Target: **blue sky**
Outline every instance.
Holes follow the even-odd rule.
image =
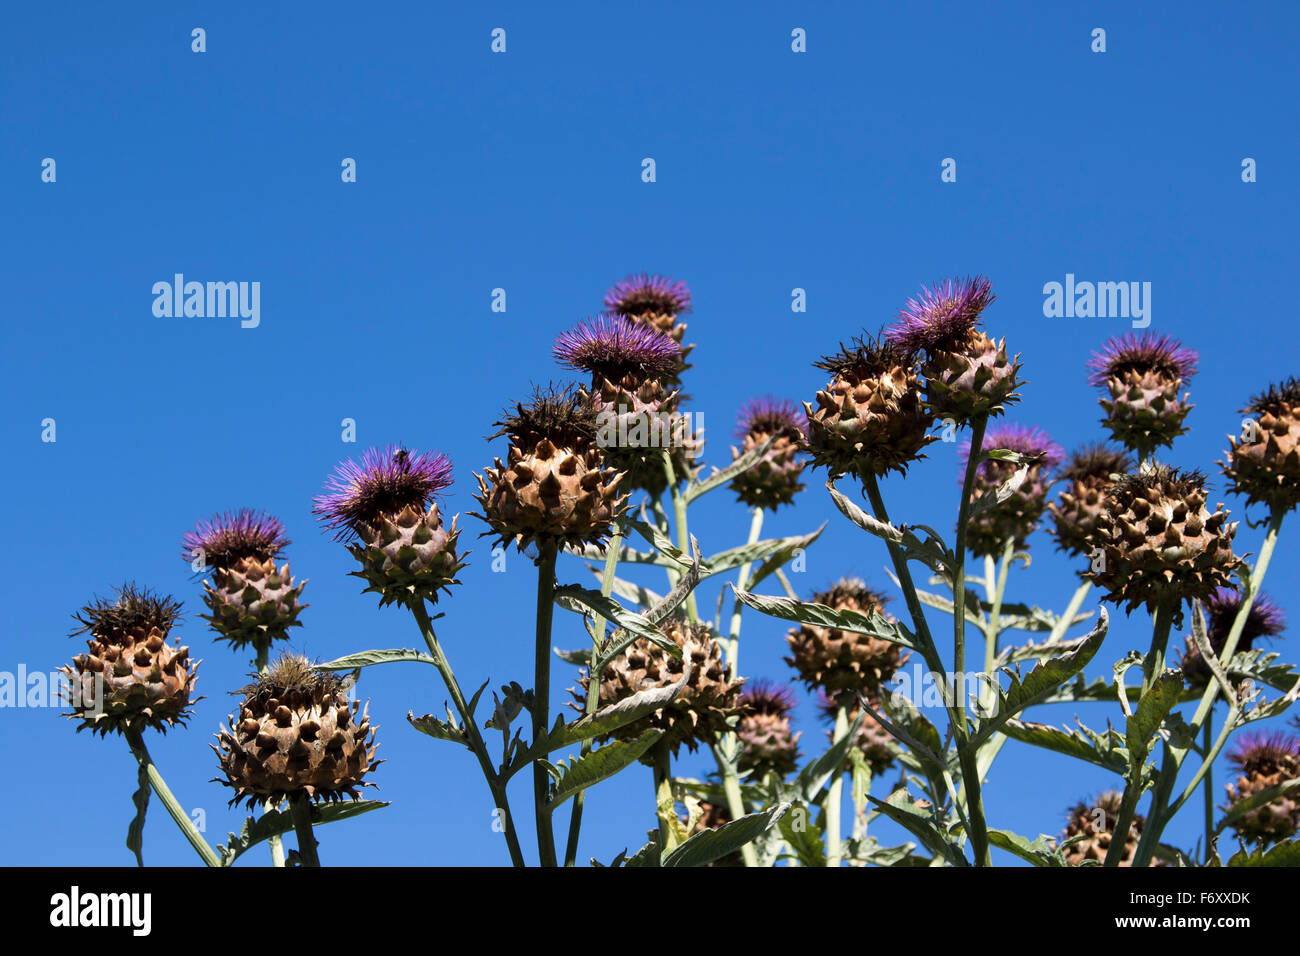
[[[631,271],[652,270],[688,280],[697,302],[687,339],[697,344],[687,389],[709,432],[708,462],[725,464],[734,411],[756,393],[810,399],[823,378],[810,362],[864,328],[878,329],[924,281],[982,271],[999,295],[986,324],[1025,360],[1026,398],[1011,419],[1043,426],[1066,448],[1102,437],[1083,362],[1125,319],[1045,319],[1042,285],[1065,278],[1152,282],[1152,326],[1202,351],[1190,427],[1166,460],[1211,471],[1250,394],[1297,369],[1282,328],[1292,310],[1297,198],[1293,4],[992,4],[645,6],[495,4],[474,9],[324,3],[229,10],[204,4],[26,5],[6,11],[0,37],[0,194],[4,238],[3,497],[12,546],[1,550],[6,612],[1,670],[52,670],[78,650],[66,633],[72,610],[127,578],[183,597],[192,618],[177,632],[203,660],[192,726],[151,744],[181,802],[206,811],[209,838],[238,827],[207,746],[249,664],[210,640],[178,541],[197,517],[244,505],[281,515],[294,542],[288,554],[311,603],[292,646],[318,659],[420,641],[410,620],[360,594],[348,554],[314,527],[309,502],[338,459],[390,441],[447,452],[458,469],[450,510],[472,511],[472,476],[504,448],[483,438],[505,403],[562,374],[548,356],[552,337],[598,309],[604,288]],[[386,762],[375,778],[392,807],[320,834],[326,864],[494,864],[507,860],[472,758],[412,730],[403,715],[442,709],[433,669],[390,665],[363,676]],[[78,735],[49,708],[0,712],[0,736],[12,768],[2,862],[122,864],[136,770],[123,742]],[[530,681],[533,567],[519,556],[491,574],[486,539],[478,542],[439,632],[465,685]],[[1029,834],[1060,832],[1065,807],[1111,783],[1106,773],[1009,744],[985,790],[991,825]],[[839,519],[816,478],[794,508],[768,519],[771,533],[798,533],[833,519],[795,584],[806,594],[849,572],[886,586],[884,549]],[[650,772],[638,767],[590,794],[581,859],[639,846],[653,821]],[[261,323],[153,316],[151,286],[179,272],[198,280],[261,282]],[[896,519],[951,527],[956,505],[956,446],[946,445],[884,491]],[[1039,533],[1031,569],[1012,578],[1012,597],[1061,608],[1075,587],[1069,567]],[[745,672],[784,680],[782,625],[751,614],[745,630]],[[721,492],[691,527],[709,553],[744,540],[748,514]],[[156,804],[146,831],[147,862],[191,864],[193,854]],[[1149,622],[1119,615],[1095,671],[1148,642]],[[1266,587],[1299,620],[1291,593],[1299,566],[1286,529]],[[555,644],[579,647],[585,638],[577,618],[559,616]],[[1191,807],[1167,834],[1191,846],[1200,814]],[[798,718],[809,742],[823,733],[806,702]],[[1241,524],[1238,551],[1256,551],[1262,535]],[[340,442],[342,418],[356,419],[358,444]],[[526,782],[511,792],[521,822],[529,802]],[[206,29],[207,53],[190,52],[192,28]],[[357,160],[358,182],[339,181],[344,157]],[[1257,160],[1258,182],[1241,182],[1242,158]],[[807,313],[790,312],[793,288],[807,290]],[[489,51],[494,27],[506,29],[507,53]],[[507,313],[490,311],[492,289],[507,290]],[[790,51],[793,28],[807,30],[807,53]],[[1093,28],[1107,30],[1107,52],[1090,52]],[[957,182],[939,182],[945,157],[957,160]],[[1075,711],[1059,707],[1036,719],[1069,723]],[[642,158],[655,158],[657,182],[641,182]],[[44,418],[56,419],[57,442],[40,441]],[[56,160],[57,182],[40,181],[44,158]],[[591,578],[569,559],[560,580]],[[556,702],[572,675],[556,663]],[[1092,727],[1115,713],[1081,708]],[[464,516],[467,542],[483,527]]]

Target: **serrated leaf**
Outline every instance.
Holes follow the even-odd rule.
[[[430,714],[426,714],[418,717],[414,715],[412,711],[408,711],[407,720],[417,730],[437,739],[445,740],[461,744],[469,748],[470,744],[467,736],[463,729],[453,725],[449,722],[437,718]]]
[[[802,535],[768,539],[727,549],[711,556],[704,562],[702,576],[708,577],[734,569],[761,559],[785,555],[775,566],[783,565],[795,551],[805,547],[819,536],[822,528],[815,532]]]
[[[969,504],[969,513],[972,518],[981,513],[1002,504],[1014,494],[1024,483],[1028,476],[1029,470],[1029,465],[1021,465],[1013,474],[996,488],[985,492]]]
[[[659,529],[643,521],[625,517],[620,519],[621,523],[640,535],[656,549],[657,555],[650,557],[649,563],[671,566],[683,571],[690,567],[691,561],[689,556],[684,553]]]
[[[233,833],[227,834],[230,838],[226,844],[218,845],[217,849],[222,859],[222,866],[231,866],[238,857],[255,845],[274,836],[284,834],[295,830],[291,813],[287,810],[270,810],[255,818],[250,815],[245,821],[238,836]],[[312,811],[312,825],[319,826],[353,818],[368,812],[388,806],[389,801],[357,800],[313,805]]]
[[[920,840],[931,853],[942,856],[951,864],[958,867],[970,866],[959,846],[937,828],[929,811],[916,804],[903,788],[895,791],[884,801],[869,795],[868,800],[886,816],[906,829]]]
[[[1215,834],[1219,833],[1246,814],[1294,791],[1300,790],[1300,778],[1294,778],[1257,792],[1232,804],[1215,827]]]
[[[611,590],[614,595],[624,600],[633,602],[643,608],[648,608],[663,600],[663,596],[644,586],[617,577],[613,578]],[[598,578],[603,576],[603,569],[591,568]]]
[[[806,765],[799,773],[794,784],[804,801],[812,803],[835,773],[839,772],[844,763],[848,751],[855,741],[866,716],[865,711],[860,711],[850,725],[844,737],[838,742],[833,744],[822,754]]]
[[[1002,670],[1012,681],[1005,691],[993,681],[996,691],[993,714],[979,720],[969,742],[971,748],[977,748],[1016,714],[1042,701],[1086,667],[1099,649],[1107,633],[1109,616],[1103,607],[1099,612],[1099,619],[1094,629],[1074,651],[1038,663],[1023,680],[1008,668]]]
[[[870,635],[910,649],[916,649],[912,635],[900,622],[892,621],[874,609],[869,613],[849,609],[837,610],[821,604],[797,601],[784,597],[759,595],[733,586],[734,593],[744,604],[762,613],[785,620]]]
[[[694,835],[664,856],[660,865],[664,867],[687,867],[702,866],[735,852],[771,829],[789,808],[790,804],[782,803],[766,810],[744,816],[714,829],[706,829]]]
[[[578,757],[570,762],[551,766],[549,771],[555,781],[546,805],[552,810],[574,795],[617,773],[637,760],[664,735],[662,730],[653,728],[647,730],[634,740],[612,742]]]
[[[144,866],[142,853],[144,828],[151,791],[151,786],[146,766],[141,765],[138,770],[138,787],[132,797],[136,812],[128,828],[126,845],[135,856],[138,868]]]
[[[1300,867],[1300,840],[1292,840],[1287,842],[1277,844],[1267,849],[1257,849],[1253,851],[1240,850],[1227,861],[1226,866],[1231,867]]]
[[[645,621],[657,626],[670,616],[700,582],[702,565],[698,541],[691,535],[690,542],[692,553],[691,565],[681,576],[677,583],[664,598],[645,611],[642,617]]]
[[[417,662],[436,665],[436,661],[431,657],[414,649],[378,649],[351,654],[326,663],[314,665],[317,670],[330,671],[352,670],[384,663],[399,662]]]
[[[1158,675],[1146,692],[1139,700],[1134,714],[1128,719],[1126,729],[1126,745],[1130,755],[1130,766],[1136,771],[1144,765],[1153,741],[1165,718],[1178,703],[1185,685],[1180,670],[1170,669]]]
[[[775,574],[801,551],[805,550],[818,539],[828,524],[824,522],[814,531],[798,536],[782,539],[787,543],[767,557],[763,562],[749,577],[745,584],[750,591],[769,576]]]
[[[547,741],[547,752],[551,752],[609,732],[633,722],[660,709],[674,700],[687,685],[692,675],[692,664],[687,660],[684,664],[682,677],[673,685],[641,691],[580,718],[569,724],[560,726],[551,731]]]
[[[1038,867],[1068,867],[1068,863],[1049,837],[1042,835],[1032,841],[1020,835],[1009,831],[989,829],[987,833],[989,844],[1013,854]]]
[[[595,666],[599,669],[639,637],[644,637],[675,657],[680,658],[682,652],[671,639],[645,618],[626,609],[617,602],[595,591],[581,588],[575,585],[566,585],[555,590],[556,603],[569,610],[584,608],[616,624],[620,630],[612,635],[597,659]]]
[[[822,831],[813,818],[809,805],[800,800],[792,804],[790,811],[781,817],[778,823],[779,832],[803,867],[826,867],[826,853]]]
[[[1078,731],[1037,723],[1011,719],[1004,724],[1001,732],[1011,739],[1076,758],[1103,767],[1123,776],[1129,767],[1129,756],[1123,737],[1114,728],[1108,728],[1104,734],[1094,732],[1080,723]]]
[[[687,504],[715,489],[730,482],[736,477],[760,463],[771,447],[775,439],[769,438],[755,448],[736,459],[731,465],[720,470],[715,470],[714,474],[702,481],[691,481],[681,494]]]

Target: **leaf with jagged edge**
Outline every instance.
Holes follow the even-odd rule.
[[[870,635],[909,649],[916,649],[913,636],[901,622],[891,620],[873,608],[869,613],[848,609],[837,610],[821,604],[797,601],[784,597],[757,595],[747,590],[735,588],[732,584],[732,590],[744,604],[762,613],[785,620]]]
[[[658,602],[644,612],[641,616],[648,623],[657,626],[669,617],[691,593],[700,581],[702,564],[699,546],[695,536],[690,536],[692,559],[690,567],[683,573],[675,586]]]
[[[1256,683],[1265,684],[1284,693],[1290,690],[1300,676],[1290,664],[1274,664],[1279,657],[1279,653],[1258,649],[1236,653],[1226,668],[1229,678],[1234,681],[1250,680]]]
[[[639,691],[628,697],[599,709],[568,724],[563,723],[563,718],[559,718],[548,736],[547,743],[547,752],[551,752],[612,731],[660,709],[674,700],[689,683],[693,670],[692,662],[686,661],[684,665],[682,675],[678,682],[668,686]]]
[[[707,577],[726,572],[761,559],[766,559],[772,556],[788,555],[792,556],[795,551],[806,546],[820,534],[820,530],[810,534],[768,539],[727,549],[710,556],[704,563],[703,577]],[[789,560],[787,556],[776,565],[779,566]]]
[[[464,730],[448,721],[441,720],[428,713],[418,717],[414,715],[413,711],[408,711],[407,720],[417,730],[436,739],[440,739],[462,744],[468,748],[473,749]]]
[[[134,854],[138,867],[144,867],[142,852],[143,844],[143,833],[151,791],[151,784],[146,766],[141,765],[138,770],[138,786],[132,798],[136,813],[128,827],[126,845]]]
[[[567,585],[556,589],[556,603],[562,607],[582,613],[584,609],[615,623],[619,629],[611,636],[595,666],[600,668],[638,638],[643,637],[660,647],[671,656],[680,658],[682,652],[673,641],[656,626],[643,617],[628,610],[617,602],[595,591],[584,589],[574,585]]]
[[[1069,652],[1078,648],[1087,638],[1085,637],[1059,641],[1045,641],[1039,644],[1031,642],[1024,645],[1004,647],[1000,652],[996,663],[998,667],[1007,666],[1029,660],[1039,660]]]
[[[649,557],[648,563],[674,567],[682,572],[688,569],[691,563],[690,557],[683,552],[659,529],[643,521],[624,517],[620,522],[641,536],[656,549],[657,555]]]
[[[942,855],[952,866],[963,867],[970,866],[960,847],[949,835],[938,828],[929,809],[920,807],[902,788],[891,793],[885,802],[869,794],[867,799],[886,816],[906,829],[920,840],[923,846],[933,854]]]
[[[1127,721],[1125,737],[1130,759],[1130,768],[1135,774],[1142,769],[1158,732],[1171,710],[1179,702],[1184,686],[1181,670],[1167,669],[1157,676],[1147,691],[1139,700],[1133,714]]]
[[[1083,670],[1096,654],[1105,638],[1108,626],[1108,615],[1102,607],[1096,627],[1074,651],[1038,663],[1022,680],[1018,673],[1005,668],[1000,671],[1010,677],[1010,686],[1004,691],[994,679],[988,681],[996,690],[992,714],[979,719],[968,744],[975,749],[1000,729],[1005,722],[1029,707],[1042,702],[1054,691]]]
[[[410,648],[382,649],[369,650],[349,655],[324,663],[314,665],[314,669],[324,671],[333,671],[352,670],[384,663],[399,662],[416,662],[436,665],[436,661],[429,655]]]
[[[1267,849],[1257,849],[1253,851],[1240,850],[1225,863],[1226,867],[1300,867],[1300,840],[1293,840],[1277,844]]]
[[[1256,809],[1300,789],[1300,778],[1294,778],[1257,792],[1248,797],[1239,800],[1227,809],[1222,819],[1216,824],[1214,832],[1217,835],[1237,820]]]
[[[849,749],[853,744],[867,714],[861,709],[848,728],[846,735],[837,743],[832,744],[825,752],[808,763],[798,774],[794,782],[794,786],[806,802],[813,802],[831,778],[843,765]]]
[[[815,819],[808,804],[802,801],[792,802],[790,811],[781,817],[778,825],[780,834],[802,867],[826,867],[826,854],[823,833]]]
[[[862,839],[851,839],[844,841],[845,858],[850,861],[882,867],[915,866],[928,866],[931,861],[927,858],[918,856],[913,852],[918,844],[909,842],[895,847],[882,847],[872,835]]]
[[[612,582],[612,594],[624,600],[630,601],[643,608],[648,608],[663,600],[663,596],[645,586],[630,582],[616,576]],[[603,569],[588,566],[598,578],[603,578]]]
[[[564,650],[557,648],[552,648],[555,655],[567,663],[578,666],[588,666],[590,662],[592,652],[590,648],[586,648],[570,650]]]
[[[715,829],[707,829],[697,833],[661,858],[661,867],[688,867],[703,866],[738,850],[772,828],[789,809],[789,804],[782,803],[763,811],[752,813],[727,823]]]
[[[715,470],[714,474],[702,481],[691,481],[682,492],[683,499],[688,504],[707,493],[730,482],[736,477],[759,464],[770,449],[775,438],[769,438],[750,451],[742,455],[726,468]]]
[[[680,800],[684,793],[715,804],[725,806],[727,802],[726,792],[723,784],[689,778],[674,777],[671,782],[674,791]],[[768,795],[766,788],[755,782],[740,781],[739,785],[742,799],[747,804],[757,804],[765,802]]]
[[[746,587],[751,590],[768,577],[778,571],[801,551],[805,550],[820,537],[828,523],[824,522],[816,530],[805,534],[780,539],[786,543],[768,556],[758,568],[747,578]]]
[[[1029,465],[1021,465],[1013,474],[996,488],[985,492],[969,504],[969,513],[972,518],[1005,502],[1023,485],[1028,476],[1029,470]]]
[[[626,741],[614,741],[578,757],[567,763],[544,764],[554,783],[546,804],[548,809],[553,810],[569,798],[615,774],[636,761],[663,736],[663,730],[651,727],[634,740]]]
[[[1011,853],[1038,867],[1069,867],[1068,863],[1050,837],[1041,834],[1033,841],[1013,832],[995,829],[988,829],[987,834],[990,845]]]
[[[1011,739],[1086,761],[1123,775],[1129,767],[1129,755],[1124,738],[1116,729],[1108,727],[1105,733],[1098,733],[1086,727],[1076,719],[1078,730],[1060,728],[1039,723],[1011,719],[1004,724],[1001,732]]]
[[[247,817],[238,835],[229,831],[227,843],[216,846],[223,867],[229,867],[246,851],[264,840],[294,831],[294,824],[291,813],[287,810],[268,810],[258,817]],[[313,805],[312,810],[312,826],[318,826],[349,819],[390,805],[388,801],[365,800],[356,800]]]

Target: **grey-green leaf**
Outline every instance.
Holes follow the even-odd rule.
[[[790,807],[789,803],[782,803],[763,811],[749,814],[715,829],[700,831],[664,856],[661,861],[662,867],[692,867],[705,865],[738,850],[771,829]]]
[[[663,730],[649,728],[634,740],[612,742],[577,758],[567,764],[562,762],[552,767],[551,772],[555,782],[547,802],[547,807],[553,810],[570,797],[617,773],[637,760],[663,736]]]
[[[351,654],[326,663],[315,665],[316,670],[333,671],[343,671],[392,662],[417,662],[436,665],[436,661],[430,656],[413,649],[378,649]]]

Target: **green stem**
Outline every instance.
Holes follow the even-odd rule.
[[[467,736],[471,751],[475,754],[494,801],[494,808],[502,811],[504,833],[513,865],[520,868],[526,865],[518,839],[509,805],[505,787],[494,770],[484,742],[475,721],[468,711],[468,707],[458,682],[437,637],[422,599],[408,605],[417,621],[428,649],[460,718],[462,728]]]
[[[718,764],[730,815],[732,820],[737,820],[746,815],[747,811],[733,763],[734,749],[731,757],[724,757],[715,746],[714,755]],[[758,867],[758,861],[756,851],[752,843],[745,844],[740,848],[745,867]]]
[[[554,600],[556,549],[554,545],[542,544],[538,561],[538,570],[533,721],[533,741],[535,746],[546,739],[549,731],[549,711],[551,639]],[[540,757],[533,764],[535,813],[540,862],[543,867],[557,865],[550,810],[547,805],[550,785],[550,777]]]
[[[676,827],[675,804],[671,786],[671,754],[666,744],[661,741],[653,747],[653,778],[655,793],[656,816],[658,821],[658,843],[661,858],[677,846],[675,834]]]
[[[1122,858],[1127,842],[1127,835],[1132,825],[1139,796],[1139,791],[1128,782],[1124,790],[1120,809],[1117,815],[1117,821],[1111,836],[1111,840],[1107,854],[1103,862],[1104,867],[1117,867]]]
[[[311,817],[311,801],[305,791],[297,791],[289,799],[290,808],[298,843],[298,853],[304,867],[321,867],[317,849],[318,843],[314,836]]]
[[[1205,863],[1209,865],[1214,829],[1215,810],[1213,794],[1213,783],[1212,764],[1207,769],[1204,782],[1204,801]],[[1203,729],[1203,746],[1207,756],[1211,750],[1213,730],[1213,712],[1207,716]]]
[[[740,635],[743,604],[738,597],[734,604],[730,625],[728,644],[728,655],[729,677],[734,680],[738,675],[739,635]],[[754,507],[747,544],[751,546],[757,542],[761,533],[764,517],[764,508]],[[736,586],[737,591],[746,589],[753,562],[746,562],[738,571]]]
[[[173,795],[151,757],[139,730],[125,730],[124,734],[132,753],[141,768],[145,770],[152,789],[190,844],[209,867],[221,867],[221,859],[199,832],[190,818]]]
[[[1179,607],[1180,598],[1167,598],[1157,606],[1151,647],[1143,662],[1143,674],[1142,695],[1145,695],[1155,680],[1164,670],[1166,651],[1174,615]]]
[[[843,852],[840,821],[842,805],[843,769],[837,767],[830,781],[825,804],[827,855],[827,867],[841,867]],[[847,709],[842,699],[836,699],[836,714],[832,742],[832,748],[839,743],[847,736],[848,730]]]
[[[972,438],[959,506],[953,572],[953,590],[955,606],[954,621],[954,673],[962,688],[957,705],[963,726],[966,712],[965,687],[965,643],[966,603],[965,572],[967,529],[970,519],[971,494],[975,477],[980,461],[980,453],[987,422],[987,415],[976,417],[972,422]]]
[[[589,667],[588,683],[584,714],[589,715],[598,710],[599,692],[602,675],[596,672],[594,665],[595,657],[604,641],[606,621],[603,617],[596,615],[593,629],[593,666]],[[575,866],[586,793],[585,789],[575,794],[566,843],[564,866],[569,867]],[[606,559],[601,581],[601,594],[608,598],[612,592],[622,541],[621,529],[615,521],[611,526],[611,536],[607,548]],[[593,749],[590,738],[583,740],[580,749],[580,756],[585,756]]]
[[[670,453],[665,449],[661,454],[673,502],[679,550],[689,559],[691,554],[686,503],[679,489]],[[699,618],[694,592],[687,594],[685,603],[688,617],[691,622],[698,622]]]
[[[984,673],[991,678],[995,669],[1000,631],[1000,617],[1015,544],[1013,539],[1008,539],[1005,544],[998,568],[995,587],[990,599],[990,614],[984,631],[985,644]],[[995,697],[992,688],[986,685],[981,692],[981,703],[990,704]]]
[[[1047,639],[1051,643],[1061,640],[1071,625],[1072,620],[1078,612],[1093,586],[1091,582],[1085,580],[1076,590],[1064,613],[1058,620]]]

